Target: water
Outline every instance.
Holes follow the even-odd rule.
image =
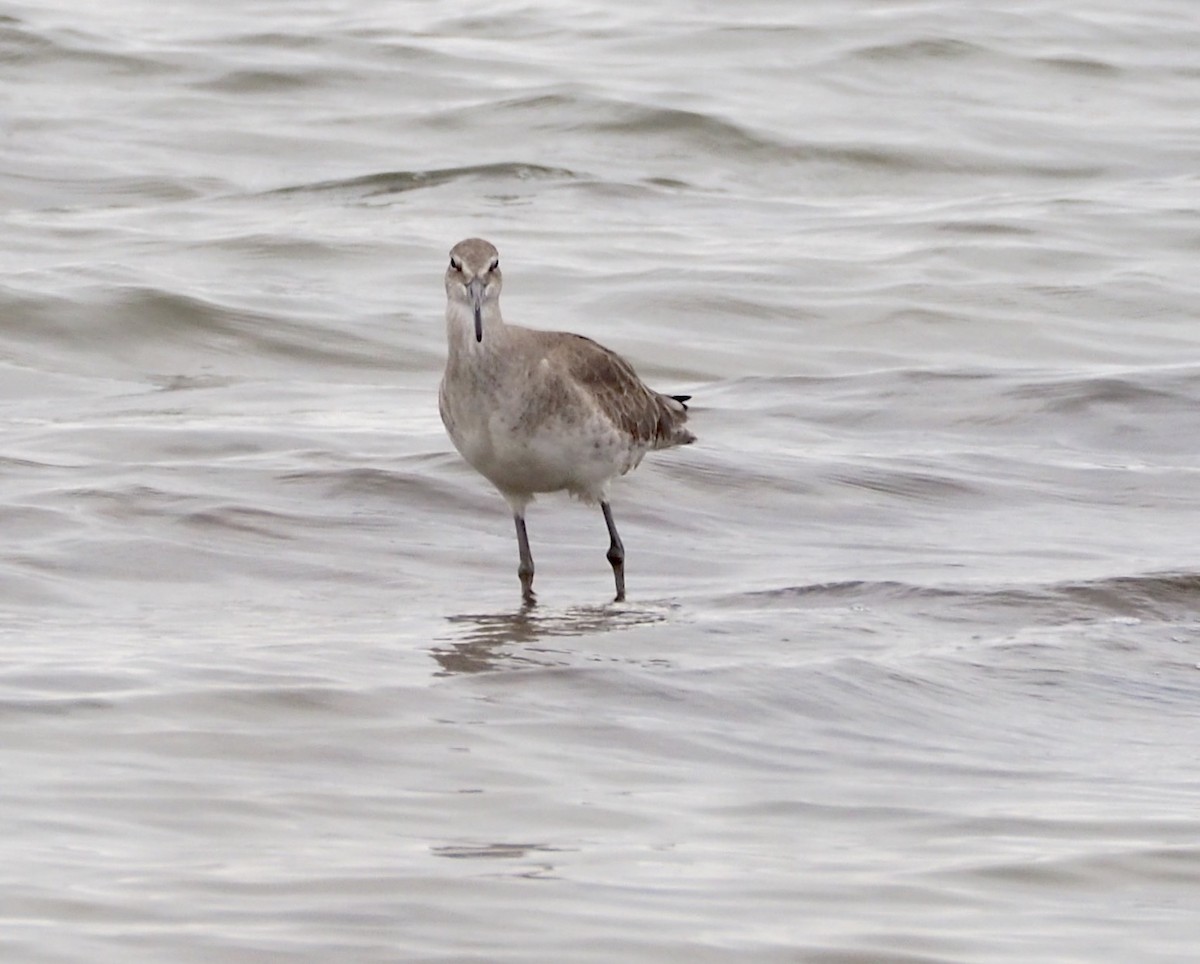
[[[1200,26],[1185,0],[1130,5],[1036,0],[998,11],[959,2],[422,5],[325,1],[57,3],[0,7],[0,409],[0,747],[0,958],[9,961],[1187,961],[1200,938],[1200,786],[1195,767],[1200,699],[1200,528],[1197,130]],[[437,418],[445,252],[467,235],[485,235],[501,248],[510,321],[586,332],[627,355],[657,389],[692,394],[697,445],[652,457],[613,491],[627,556],[630,603],[614,607],[599,511],[546,497],[528,513],[541,605],[520,611],[515,542],[504,502],[454,454]]]

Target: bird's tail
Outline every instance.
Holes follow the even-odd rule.
[[[684,404],[693,396],[687,395],[660,395],[656,396],[660,403],[660,412],[656,435],[656,448],[664,448],[688,444],[696,440],[695,435],[686,428],[688,406]]]

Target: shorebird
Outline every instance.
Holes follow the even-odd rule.
[[[453,246],[445,276],[448,359],[439,394],[439,411],[450,438],[465,460],[498,490],[512,509],[519,549],[519,574],[524,602],[532,605],[534,568],[525,522],[525,510],[536,494],[563,490],[587,503],[600,505],[610,538],[607,558],[613,569],[618,603],[625,598],[624,551],[607,497],[611,481],[636,467],[648,451],[692,443],[696,437],[685,427],[688,396],[663,395],[646,387],[626,360],[591,339],[572,333],[530,329],[504,323],[499,304],[502,282],[497,249],[487,241],[472,237]]]

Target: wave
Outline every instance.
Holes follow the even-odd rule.
[[[79,286],[72,294],[29,294],[0,286],[0,312],[5,316],[5,329],[0,335],[0,350],[19,363],[24,357],[42,369],[95,372],[99,366],[110,374],[135,371],[157,380],[203,375],[205,367],[219,361],[222,374],[260,374],[275,369],[290,370],[294,365],[351,367],[358,371],[393,368],[398,364],[377,341],[344,328],[340,330],[319,321],[243,307],[210,297],[140,285],[96,285]]]
[[[431,188],[462,181],[486,181],[573,180],[579,175],[569,169],[516,162],[506,162],[426,170],[385,172],[288,186],[264,192],[269,195],[338,193],[370,198]]]
[[[986,610],[1009,609],[1027,614],[1032,622],[1034,612],[1058,621],[1101,618],[1176,619],[1193,617],[1200,609],[1200,570],[1176,570],[1160,572],[1123,574],[1084,580],[1069,580],[1038,584],[976,585],[925,585],[896,580],[850,580],[781,587],[726,596],[716,602],[721,608],[756,607],[816,608],[860,604],[880,607],[917,605],[925,615],[954,616],[965,609],[978,619]]]
[[[887,368],[846,375],[746,376],[705,387],[702,401],[722,407],[778,414],[801,414],[807,419],[844,428],[908,424],[922,428],[964,426],[981,433],[988,427],[1038,424],[1045,428],[1047,416],[1065,417],[1080,426],[1085,418],[1105,420],[1115,408],[1148,416],[1139,427],[1146,432],[1158,425],[1152,418],[1175,413],[1188,417],[1200,404],[1200,365],[1177,365],[1067,372],[1032,369],[934,368]]]
[[[175,73],[178,68],[164,60],[105,48],[113,46],[111,39],[92,35],[80,29],[38,29],[15,17],[0,15],[0,59],[8,66],[31,65],[52,65],[57,72],[68,66],[101,68],[104,73],[131,76],[148,76]]]

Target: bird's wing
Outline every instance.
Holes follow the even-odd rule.
[[[585,336],[563,333],[555,342],[553,352],[558,355],[564,369],[579,388],[585,392],[597,409],[617,427],[636,441],[652,447],[671,443],[677,426],[687,419],[680,404],[678,411],[670,407],[665,397],[653,391],[642,382],[631,365],[619,355]]]

